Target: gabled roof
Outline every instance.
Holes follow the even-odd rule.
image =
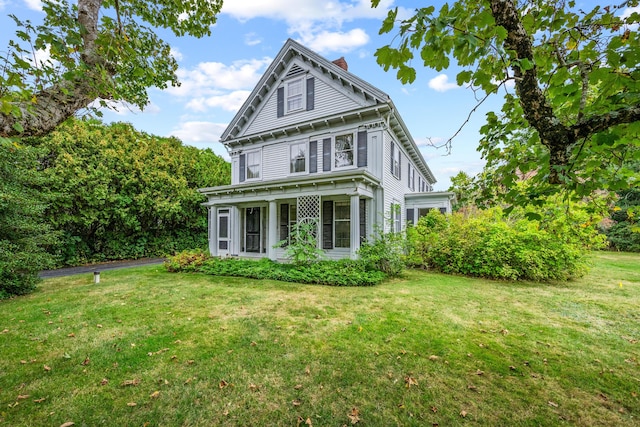
[[[381,110],[390,111],[389,120],[389,125],[421,171],[433,184],[437,181],[425,161],[405,124],[396,109],[388,94],[349,72],[333,62],[326,59],[292,39],[288,39],[265,72],[247,99],[243,104],[222,134],[220,140],[225,146],[231,145],[243,128],[259,110],[258,106],[263,102],[273,87],[279,85],[284,73],[292,59],[296,57],[318,69],[325,75],[338,82],[374,105],[381,105]]]

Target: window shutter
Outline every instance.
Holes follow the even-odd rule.
[[[359,218],[360,222],[359,226],[359,230],[360,236],[359,234],[360,242],[362,243],[367,241],[367,231],[366,224],[367,226],[366,209],[366,199],[359,199]]]
[[[398,148],[399,153],[398,158],[399,159],[398,166],[398,179],[401,179],[401,174],[402,156],[403,158],[401,150]]]
[[[325,138],[327,139],[323,139],[323,171],[331,171],[331,138]]]
[[[390,171],[392,175],[395,175],[394,166],[394,159],[395,149],[395,145],[393,141],[391,141],[391,158]]]
[[[357,167],[367,167],[367,131],[360,131],[357,135]]]
[[[408,183],[408,187],[411,188],[411,166],[412,165],[408,164],[407,175]]]
[[[242,153],[239,157],[239,179],[240,183],[245,181],[246,173],[246,155]]]
[[[284,203],[280,205],[280,240],[288,240],[289,234],[289,204]]]
[[[314,101],[315,81],[313,77],[307,79],[306,84],[306,110],[309,111],[314,109]]]
[[[309,173],[316,173],[317,171],[317,141],[310,141],[309,144]]]
[[[323,249],[333,249],[333,201],[323,201],[322,206],[322,243]]]
[[[277,89],[277,117],[283,117],[284,115],[284,87],[281,87]]]
[[[406,220],[407,224],[413,224],[415,223],[414,214],[414,210],[413,208],[409,208],[407,209],[406,210]]]

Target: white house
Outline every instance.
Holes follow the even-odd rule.
[[[371,237],[376,225],[398,231],[433,208],[450,213],[452,193],[432,192],[432,186],[436,181],[393,103],[387,94],[347,71],[344,58],[331,62],[289,38],[220,138],[231,156],[232,172],[231,185],[199,189],[208,198],[209,226],[209,247],[212,255],[226,256],[283,258],[284,249],[273,247],[280,241],[288,239],[292,225],[301,221],[310,221],[317,225],[319,246],[332,258],[355,257],[362,241]]]

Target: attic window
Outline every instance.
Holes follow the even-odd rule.
[[[286,112],[290,112],[299,110],[304,108],[303,87],[304,87],[302,78],[293,80],[286,82]]]
[[[288,72],[285,77],[286,78],[290,78],[298,75],[299,74],[304,73],[302,72],[306,71],[299,66],[300,65],[294,64]]]

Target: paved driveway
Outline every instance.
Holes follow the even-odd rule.
[[[79,274],[92,273],[96,271],[102,271],[125,268],[148,265],[162,264],[165,259],[163,258],[143,258],[145,259],[118,261],[108,262],[76,267],[70,267],[52,270],[47,270],[43,271],[38,275],[42,278],[49,278],[76,275]]]

